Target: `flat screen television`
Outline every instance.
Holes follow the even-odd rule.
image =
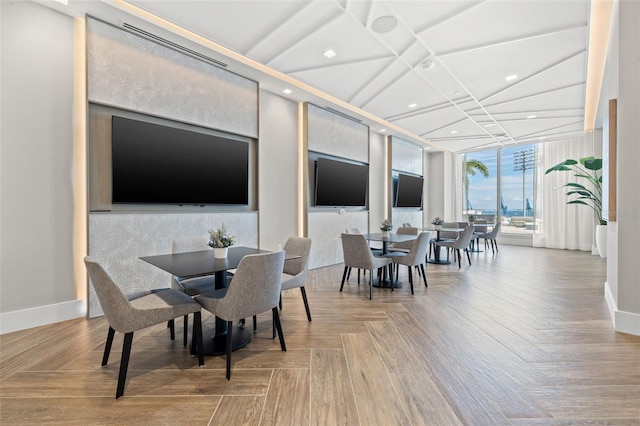
[[[315,206],[330,206],[339,207],[343,206],[360,207],[365,207],[367,202],[369,169],[367,164],[359,164],[319,157],[316,163],[315,186]]]
[[[202,205],[209,204],[248,205],[249,183],[249,143],[189,130],[121,117],[112,116],[112,203],[154,204],[179,204]]]
[[[398,178],[396,191],[395,206],[398,207],[415,207],[419,208],[422,207],[423,185],[424,181],[423,177],[399,173]]]

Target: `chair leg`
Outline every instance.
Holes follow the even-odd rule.
[[[201,312],[195,312],[194,314],[192,335],[194,336],[193,339],[192,347],[197,347],[198,353],[199,362],[199,366],[204,366],[204,349],[202,327]]]
[[[393,263],[391,263],[388,265],[390,284],[391,290],[393,293],[394,289],[394,285],[393,276],[394,276],[393,269]]]
[[[413,277],[413,271],[411,266],[408,266],[409,281],[410,283],[411,292],[412,296],[414,294]]]
[[[492,240],[492,244],[495,244],[495,250],[498,251],[499,251],[498,248],[497,240]],[[493,250],[493,245],[492,248]]]
[[[274,322],[276,326],[282,351],[286,353],[286,346],[283,333],[282,330],[281,324],[277,310],[275,308],[271,311],[273,311],[273,316]]]
[[[277,334],[277,330],[276,323],[275,314],[272,314],[272,339],[275,339]]]
[[[184,315],[183,324],[184,329],[183,336],[183,346],[186,347],[188,343],[188,315]]]
[[[369,292],[370,300],[372,300],[372,296],[373,282],[373,271],[370,271],[369,278]]]
[[[120,366],[119,375],[116,394],[116,400],[123,395],[126,379],[127,372],[131,349],[133,336],[133,332],[125,333],[121,358],[121,362]]]
[[[307,316],[309,322],[312,321],[312,320],[308,303],[308,301],[305,288],[304,286],[301,286],[300,289],[304,304]]]
[[[108,334],[102,361],[102,365],[103,367],[107,365],[113,340],[115,334],[115,330],[111,327],[109,327]]]
[[[279,305],[279,309],[282,310],[282,298],[280,294]]]
[[[340,288],[340,292],[342,292],[344,286],[345,280],[350,269],[350,267],[345,266],[342,279]]]
[[[257,330],[257,317],[255,314],[253,317],[253,331],[256,332]]]
[[[456,253],[458,265],[459,265],[459,270],[461,267],[461,254],[459,249],[456,249]]]
[[[175,323],[174,319],[170,319],[172,320],[169,320],[167,326],[170,330],[170,338],[172,341],[175,340]]]
[[[424,269],[424,265],[423,264],[419,265],[422,275],[424,281],[425,287],[428,287],[426,273]]]
[[[468,249],[465,249],[465,250],[468,260],[470,266],[471,264],[470,254]]]
[[[351,269],[352,268],[348,267],[348,271],[346,276],[346,280],[349,280],[351,271]]]
[[[226,376],[227,380],[230,380],[231,370],[231,363],[232,341],[232,337],[233,321],[227,321],[227,327],[226,350]]]

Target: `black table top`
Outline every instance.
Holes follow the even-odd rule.
[[[269,253],[271,251],[239,246],[237,247],[229,247],[227,258],[223,259],[214,258],[213,250],[191,252],[140,257],[140,259],[168,272],[180,278],[186,278],[213,274],[218,272],[236,268],[244,256],[255,254]],[[286,256],[288,260],[297,256]]]

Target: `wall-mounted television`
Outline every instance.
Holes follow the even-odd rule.
[[[409,207],[422,208],[423,188],[424,179],[420,176],[399,173],[397,182],[395,202],[395,207]]]
[[[195,131],[121,117],[112,116],[112,203],[149,204],[176,204],[199,205],[214,204],[237,205],[248,205],[249,197],[249,143]]]
[[[316,163],[314,206],[353,207],[364,207],[367,203],[369,167],[365,164],[360,164],[326,158],[324,157],[318,157]]]

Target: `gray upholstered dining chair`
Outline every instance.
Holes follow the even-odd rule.
[[[129,301],[101,265],[97,259],[86,256],[84,260],[87,270],[101,306],[109,324],[109,328],[102,361],[102,367],[107,365],[114,336],[116,331],[124,334],[124,339],[116,395],[116,399],[124,395],[124,390],[134,332],[158,324],[163,323],[171,319],[194,313],[192,355],[197,349],[200,367],[204,365],[204,360],[202,340],[201,311],[201,306],[189,296],[174,289],[164,289],[146,294]]]
[[[457,239],[452,241],[440,241],[436,242],[436,246],[440,246],[445,247],[449,249],[453,249],[458,263],[459,269],[461,266],[461,255],[460,250],[465,250],[468,259],[469,265],[471,265],[471,261],[469,253],[469,245],[473,236],[473,225],[469,225],[459,234]]]
[[[381,247],[372,247],[368,242],[370,249],[374,255],[375,256],[381,256],[383,251]],[[358,228],[347,228],[345,232],[348,234],[362,234],[361,230]],[[347,273],[346,280],[349,280],[351,271],[351,268],[349,268]],[[358,269],[358,285],[360,282],[360,269]],[[364,270],[363,273],[363,277],[366,278],[366,270]]]
[[[271,310],[279,338],[282,351],[287,351],[277,309],[280,298],[285,251],[277,251],[268,253],[245,256],[240,262],[234,276],[232,284],[225,288],[200,294],[194,298],[202,307],[227,323],[226,354],[226,378],[230,380],[233,321],[256,315]]]
[[[487,242],[491,242],[492,253],[496,253],[494,252],[498,250],[497,240],[497,236],[500,230],[501,222],[497,222],[493,227],[491,231],[487,232],[481,232],[474,234],[473,238],[477,240],[478,244],[480,239],[484,239],[485,245],[485,250],[487,247]],[[495,245],[495,251],[494,250]]]
[[[290,237],[285,244],[284,250],[287,255],[296,255],[301,257],[287,260],[284,264],[282,279],[282,290],[287,290],[296,288],[300,288],[300,290],[307,315],[308,321],[312,321],[305,288],[306,279],[308,268],[308,261],[311,248],[311,239],[299,237]]]
[[[415,240],[411,241],[402,242],[394,243],[389,244],[389,251],[398,251],[407,253],[411,248]],[[406,227],[402,226],[404,227],[399,227],[396,231],[397,234],[402,235],[418,235],[418,227]]]
[[[175,276],[172,282],[172,287],[193,297],[203,292],[215,290],[215,277],[211,275],[206,276],[184,279]],[[211,249],[208,246],[208,240],[205,238],[191,238],[187,239],[177,239],[172,241],[172,254],[199,251],[207,251]],[[183,345],[186,346],[188,341],[188,315],[185,314],[183,322]],[[173,318],[168,324],[171,334],[171,341],[175,338],[175,324]]]
[[[354,267],[360,269],[369,270],[369,299],[372,300],[373,277],[372,279],[373,271],[391,264],[392,258],[378,257],[374,256],[370,249],[366,239],[362,234],[349,234],[343,233],[341,236],[344,258],[344,270],[340,290],[342,292],[347,274],[350,268]]]
[[[409,279],[411,291],[411,294],[414,294],[413,277],[413,267],[419,268],[426,288],[428,285],[424,267],[431,237],[431,232],[421,232],[415,240],[410,242],[412,245],[409,251],[403,256],[399,256],[393,257],[393,263],[397,266],[396,271],[396,282],[398,278],[399,265],[406,265],[408,268]]]

